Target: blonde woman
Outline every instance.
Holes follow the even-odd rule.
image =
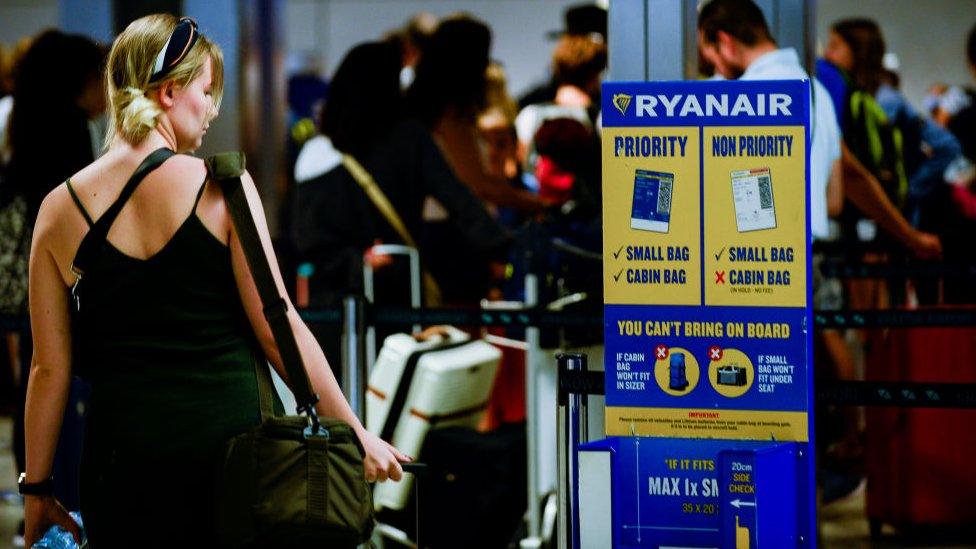
[[[53,191],[41,204],[30,259],[30,307],[35,346],[27,397],[27,470],[20,483],[25,496],[26,542],[28,547],[53,523],[77,530],[50,490],[51,465],[72,371],[73,346],[83,348],[84,372],[93,388],[81,475],[82,513],[92,547],[146,546],[189,547],[216,544],[212,515],[214,474],[220,450],[227,439],[260,423],[254,363],[266,357],[282,375],[284,369],[220,188],[208,179],[203,160],[182,154],[197,149],[219,107],[222,89],[222,53],[212,41],[199,34],[193,20],[153,14],[133,22],[113,43],[106,70],[110,117],[108,152]],[[366,432],[343,398],[323,353],[289,302],[289,317],[315,390],[320,396],[317,413],[345,420],[355,429],[366,451],[365,468],[370,480],[400,479],[402,472],[399,462],[407,459],[391,446]],[[107,243],[87,271],[87,302],[75,304],[68,291],[78,280],[71,263],[88,228],[113,205],[135,171],[148,157],[165,158],[124,201],[106,236]],[[244,187],[281,295],[286,295],[276,265],[260,200],[249,174],[243,176]],[[95,321],[72,333],[68,308],[87,307]],[[168,158],[163,148],[178,153]]]

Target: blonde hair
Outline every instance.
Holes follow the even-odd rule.
[[[212,64],[212,77],[211,94],[213,98],[215,112],[219,107],[223,90],[223,57],[219,46],[205,36],[201,34],[184,59],[163,78],[155,82],[149,82],[157,56],[169,39],[177,25],[178,18],[169,14],[153,14],[133,21],[114,41],[108,58],[106,74],[106,85],[109,103],[109,121],[106,139],[106,147],[118,137],[133,145],[140,143],[155,127],[163,108],[147,94],[172,81],[180,86],[186,86],[200,74],[208,57]]]
[[[512,99],[507,90],[507,78],[503,67],[498,62],[491,62],[486,69],[486,105],[483,113],[490,111],[497,111],[507,119],[509,123],[513,123],[518,113],[517,103]]]

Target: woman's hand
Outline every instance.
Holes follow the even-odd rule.
[[[388,479],[396,481],[401,480],[403,471],[400,463],[413,461],[410,457],[406,456],[390,444],[364,429],[360,429],[357,433],[365,451],[364,466],[366,479],[370,482],[382,482]]]
[[[60,503],[52,496],[29,496],[25,496],[24,507],[25,529],[24,535],[25,547],[32,547],[34,543],[38,541],[51,526],[58,525],[71,533],[77,543],[81,544],[82,538],[79,526]]]

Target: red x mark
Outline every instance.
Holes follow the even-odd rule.
[[[715,361],[721,360],[723,353],[723,349],[717,346],[712,346],[708,348],[710,360]]]
[[[725,271],[715,271],[716,280],[715,281],[716,284],[725,284]]]
[[[668,357],[669,351],[668,347],[662,344],[658,344],[655,349],[655,355],[657,359],[665,359]]]

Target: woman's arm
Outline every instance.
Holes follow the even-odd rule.
[[[242,178],[243,188],[264,250],[269,262],[278,293],[286,302],[288,308],[287,317],[294,334],[314,392],[320,396],[315,410],[321,415],[340,419],[348,423],[356,432],[367,451],[366,468],[367,478],[384,480],[388,477],[398,481],[401,477],[402,470],[398,462],[409,460],[393,447],[367,432],[348,404],[319,345],[291,302],[285,289],[275,256],[260,199],[252,179],[246,171]],[[260,297],[235,228],[231,225],[230,245],[233,267],[238,288],[250,323],[268,359],[286,382],[290,383],[279,350],[264,314]]]
[[[844,195],[842,164],[841,158],[834,161],[831,167],[827,188],[827,208],[829,217],[837,217],[841,212],[843,207]]]
[[[923,259],[937,258],[942,252],[941,244],[937,236],[917,230],[909,224],[890,200],[877,180],[857,159],[845,145],[842,146],[843,186],[844,195],[865,214],[907,247],[917,256]]]
[[[67,289],[48,243],[56,238],[49,197],[42,205],[35,227],[29,263],[29,299],[34,351],[29,377],[25,409],[26,482],[33,483],[42,481],[50,477],[71,379],[71,339]],[[77,532],[77,526],[52,496],[26,496],[25,501],[25,541],[29,548],[51,524],[58,524],[73,532]]]

